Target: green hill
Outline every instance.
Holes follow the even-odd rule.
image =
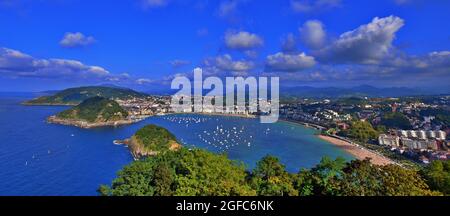
[[[82,87],[72,88],[66,89],[55,94],[50,96],[44,96],[24,102],[24,104],[29,105],[76,105],[89,98],[98,96],[109,99],[124,99],[136,97],[140,98],[148,95],[130,89],[113,87],[99,86],[88,86],[86,87]]]
[[[122,120],[128,118],[128,112],[121,107],[117,102],[101,97],[95,96],[97,97],[92,97],[85,100],[79,104],[70,109],[61,112],[56,115],[57,118],[71,120],[79,120],[86,121],[91,123],[96,122],[105,122]]]
[[[144,127],[140,129],[132,136],[130,144],[130,148],[134,156],[137,158],[144,156],[155,155],[160,152],[164,152],[168,150],[178,150],[181,146],[177,141],[175,136],[166,129],[155,125],[150,125],[144,126]]]

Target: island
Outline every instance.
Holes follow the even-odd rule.
[[[117,144],[124,144],[128,146],[135,160],[145,157],[150,156],[155,156],[161,153],[169,151],[174,151],[179,150],[182,146],[176,139],[174,135],[165,128],[151,124],[145,126],[137,131],[131,138],[124,140],[115,140],[114,143]]]
[[[58,113],[58,114],[48,117],[47,122],[67,125],[71,125],[83,128],[88,128],[106,126],[115,126],[133,123],[141,119],[130,118],[127,111],[120,106],[116,101],[110,100],[102,97],[96,96],[97,97],[92,97],[85,100],[79,104],[67,110]]]
[[[43,96],[30,100],[23,102],[24,105],[77,105],[88,98],[97,97],[97,96],[113,100],[125,100],[135,98],[144,98],[148,96],[147,94],[138,92],[131,89],[119,87],[101,86],[83,86],[85,87],[70,88],[57,92],[53,95]]]

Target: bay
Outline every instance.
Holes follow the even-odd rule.
[[[229,158],[245,162],[248,169],[253,168],[258,160],[268,154],[278,156],[289,172],[298,172],[300,168],[309,168],[318,163],[323,156],[328,156],[334,158],[340,156],[349,160],[354,158],[341,149],[316,137],[317,131],[297,124],[286,122],[280,122],[273,124],[261,124],[258,119],[190,114],[181,114],[161,116],[154,116],[136,124],[118,127],[112,127],[89,129],[83,129],[71,126],[49,124],[44,120],[49,116],[68,108],[64,106],[22,106],[21,102],[35,96],[27,93],[0,93],[0,195],[97,195],[96,190],[100,184],[109,184],[115,177],[117,172],[124,166],[132,162],[133,158],[126,147],[113,144],[113,140],[128,138],[141,127],[147,124],[155,124],[166,128],[170,131],[188,148],[203,148],[214,152],[227,154]]]

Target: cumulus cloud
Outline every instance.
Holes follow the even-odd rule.
[[[301,39],[309,48],[316,49],[321,48],[324,44],[326,40],[326,33],[323,26],[322,22],[321,22],[317,20],[310,20],[306,22],[305,22],[301,28],[299,30]]]
[[[341,0],[291,0],[290,5],[291,3],[291,7],[294,12],[303,13],[311,12],[321,10],[335,8],[340,6],[341,4]]]
[[[254,64],[252,61],[240,60],[233,60],[231,56],[227,54],[219,56],[218,56],[214,58],[211,58],[204,60],[203,64],[207,69],[205,70],[209,71],[213,71],[217,72],[220,71],[224,71],[239,72],[248,71],[254,68]]]
[[[99,66],[86,65],[79,61],[64,59],[43,59],[35,58],[19,51],[7,48],[0,48],[0,75],[6,77],[28,77],[52,79],[79,80],[90,80],[104,81],[123,80],[128,78],[127,74],[114,75],[104,68]]]
[[[369,24],[363,25],[354,30],[341,34],[338,39],[334,41],[329,45],[319,51],[317,56],[326,61],[330,61],[340,63],[352,63],[373,64],[378,63],[388,54],[392,47],[392,42],[395,38],[395,33],[404,25],[404,21],[400,18],[395,16],[381,18],[375,17]]]
[[[239,31],[241,32],[234,32],[236,33],[230,32],[226,33],[225,38],[225,43],[226,47],[230,49],[241,50],[247,50],[256,48],[262,46],[264,42],[262,38],[255,34],[244,31]]]
[[[95,41],[94,37],[90,36],[86,36],[83,34],[79,32],[71,33],[73,32],[67,32],[59,43],[62,47],[68,48],[81,47],[87,46],[92,44],[96,42]]]
[[[316,63],[315,59],[311,56],[307,56],[305,53],[295,54],[287,54],[280,52],[277,53],[272,55],[267,56],[266,61],[266,71],[290,72],[294,72],[302,70],[308,68],[313,67]]]

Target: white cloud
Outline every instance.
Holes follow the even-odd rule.
[[[305,22],[301,28],[299,30],[301,39],[307,46],[313,49],[321,48],[324,44],[326,40],[326,33],[324,29],[323,25],[320,21],[316,20],[310,20],[306,22]]]
[[[223,71],[229,71],[233,72],[244,71],[248,71],[254,68],[254,64],[252,61],[240,60],[233,60],[231,56],[227,54],[219,56],[218,56],[214,58],[207,59],[203,62],[204,66],[208,68],[206,71],[216,71],[214,72]]]
[[[326,47],[322,49],[318,52],[318,56],[323,60],[341,63],[352,63],[375,64],[381,61],[388,54],[392,47],[392,42],[395,38],[395,33],[404,25],[404,21],[400,18],[395,16],[381,18],[375,17],[369,24],[363,25],[354,30],[341,34],[339,38]]]
[[[13,78],[18,77],[43,78],[50,79],[75,80],[98,81],[112,81],[110,80],[120,81],[129,79],[129,74],[111,74],[109,71],[102,67],[93,65],[87,65],[75,60],[51,58],[49,59],[41,59],[33,57],[16,50],[5,48],[0,48],[0,76]]]
[[[59,43],[62,47],[71,48],[78,47],[82,47],[90,45],[94,43],[95,43],[95,39],[91,36],[86,36],[83,34],[79,32],[71,33],[72,32],[67,32]]]
[[[275,53],[277,54],[267,56],[266,61],[266,71],[290,72],[294,72],[302,70],[308,68],[313,67],[316,63],[315,59],[311,56],[307,56],[305,53],[295,54],[286,54],[281,52]]]
[[[294,12],[304,13],[333,8],[339,7],[341,4],[341,0],[291,0],[291,7]]]
[[[240,50],[244,50],[253,49],[262,46],[264,42],[262,38],[255,34],[244,31],[239,31],[241,32],[234,33],[230,32],[226,33],[225,38],[225,44],[227,48],[231,49]]]

